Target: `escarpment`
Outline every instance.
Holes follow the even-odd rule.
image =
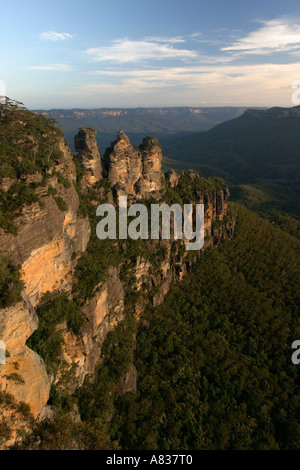
[[[0,365],[0,391],[13,396],[16,401],[28,403],[35,418],[40,414],[48,401],[51,382],[55,390],[72,395],[81,387],[86,377],[92,380],[96,370],[103,362],[102,346],[109,333],[130,314],[138,319],[149,302],[155,306],[162,303],[172,283],[183,278],[208,246],[217,246],[220,240],[233,237],[235,218],[228,208],[229,191],[225,183],[218,179],[203,179],[195,172],[168,172],[165,176],[161,170],[162,153],[158,140],[147,136],[139,147],[133,147],[125,133],[120,131],[115,142],[107,149],[101,163],[94,130],[81,128],[75,137],[76,163],[62,136],[58,136],[48,147],[55,146],[57,153],[50,164],[43,164],[32,172],[1,177],[1,198],[14,197],[15,184],[31,190],[30,197],[25,198],[12,218],[13,230],[8,223],[0,226],[0,249],[7,254],[13,263],[19,265],[24,288],[20,301],[0,309],[0,337],[6,344],[9,355],[5,364]],[[127,195],[129,203],[150,199],[169,204],[178,203],[204,204],[205,222],[205,242],[202,250],[187,252],[183,240],[99,240],[96,236],[96,206],[104,202],[110,202],[117,206],[119,195]],[[136,389],[136,373],[132,363],[118,383],[116,390],[117,395]],[[54,351],[48,337],[55,333],[61,339],[58,349]],[[38,348],[42,357],[25,345],[29,337]],[[42,331],[48,332],[44,339],[45,347],[40,346],[42,335],[34,343],[34,336]],[[50,296],[49,310],[42,309],[44,296],[47,291]],[[61,302],[57,296],[51,308],[51,293],[65,296]],[[57,305],[66,305],[65,312],[58,316]],[[52,316],[56,318],[49,330]],[[43,149],[48,144],[46,135]]]
[[[5,365],[0,366],[0,378],[1,390],[14,396],[16,401],[30,404],[31,413],[36,417],[48,399],[50,390],[51,378],[47,375],[43,361],[37,354],[26,346],[26,341],[38,327],[38,317],[30,301],[23,291],[21,301],[10,307],[1,310],[0,336],[6,347],[6,352],[7,356]]]
[[[21,179],[26,186],[34,185],[34,191],[39,201],[30,204],[22,203],[14,222],[17,230],[17,234],[11,234],[0,228],[0,241],[1,251],[9,254],[13,262],[21,265],[22,278],[25,284],[24,290],[34,305],[43,293],[60,288],[69,289],[72,282],[71,274],[76,264],[77,257],[86,249],[90,234],[90,227],[88,219],[79,215],[79,198],[74,185],[76,178],[76,172],[71,153],[63,139],[59,139],[58,144],[61,154],[61,158],[55,161],[53,166],[45,175],[45,182],[42,182],[42,175],[38,173],[34,175],[25,175]],[[31,183],[34,177],[36,183]]]

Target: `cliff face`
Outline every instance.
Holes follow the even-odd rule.
[[[67,385],[69,392],[73,393],[77,388],[81,386],[87,374],[93,374],[97,365],[100,363],[101,347],[108,334],[118,323],[124,319],[124,299],[125,295],[123,287],[118,275],[118,270],[111,267],[107,279],[103,282],[96,286],[94,296],[84,304],[82,312],[87,320],[87,326],[77,335],[69,331],[66,324],[59,326],[63,334],[64,343],[61,360],[66,362],[68,370],[74,369],[74,375]],[[55,379],[54,383],[59,384],[61,377],[60,372]]]
[[[9,356],[5,365],[0,365],[0,390],[10,394],[19,402],[23,401],[29,405],[34,416],[38,415],[48,400],[51,380],[47,373],[42,359],[25,345],[26,341],[38,327],[39,322],[34,307],[45,292],[60,289],[70,290],[72,283],[72,275],[79,256],[86,248],[90,234],[90,225],[88,219],[78,216],[79,198],[73,184],[76,177],[75,166],[72,159],[72,155],[62,137],[59,142],[61,157],[47,173],[47,185],[40,185],[43,176],[38,173],[21,177],[26,185],[36,184],[35,191],[40,201],[30,204],[23,204],[18,215],[14,222],[18,230],[15,236],[0,228],[0,243],[1,251],[6,253],[13,262],[21,266],[21,277],[24,283],[23,301],[5,309],[0,309],[0,339],[5,342]],[[64,211],[57,207],[62,198]],[[48,194],[50,186],[53,195]]]
[[[48,399],[49,395],[51,380],[47,374],[42,359],[33,351],[26,346],[25,342],[38,327],[38,318],[26,294],[22,292],[23,301],[18,303],[11,307],[1,310],[0,336],[6,345],[6,365],[0,365],[0,382],[1,390],[14,396],[16,402],[24,402],[30,405],[32,414],[36,417]]]
[[[76,178],[76,171],[71,152],[62,138],[59,144],[63,156],[48,173],[47,184],[35,187],[35,192],[38,196],[40,201],[29,205],[23,204],[20,215],[15,222],[18,229],[17,235],[9,234],[0,228],[0,241],[1,251],[8,253],[14,262],[21,265],[22,278],[25,284],[24,290],[34,306],[41,295],[47,291],[51,291],[57,288],[64,288],[69,289],[72,281],[70,276],[76,264],[76,259],[86,248],[90,234],[90,226],[87,218],[83,218],[78,215],[79,205],[78,195],[73,185]],[[30,175],[23,178],[27,185],[31,184],[34,176]],[[61,210],[58,205],[62,199],[65,204],[65,210]],[[35,174],[35,180],[41,180],[41,175]],[[49,195],[49,186],[52,192],[56,196]]]
[[[227,211],[229,192],[225,184],[209,185],[204,190],[199,175],[194,172],[178,174],[173,171],[164,176],[161,169],[162,153],[156,138],[145,138],[139,148],[132,147],[127,136],[123,132],[119,132],[116,140],[106,152],[104,158],[107,183],[111,188],[105,194],[105,200],[114,201],[119,194],[127,194],[131,200],[152,197],[167,203],[174,190],[183,202],[203,203],[205,207],[205,244],[202,251],[189,253],[184,248],[184,241],[158,240],[146,241],[138,255],[131,255],[129,241],[115,242],[120,261],[117,266],[111,266],[103,280],[95,286],[91,297],[80,303],[84,324],[75,334],[68,326],[67,322],[60,323],[57,328],[63,339],[59,368],[55,376],[48,376],[42,359],[25,345],[26,341],[38,327],[38,319],[35,309],[44,293],[63,290],[72,297],[73,274],[78,260],[87,247],[91,231],[89,220],[79,215],[79,198],[74,186],[76,179],[76,172],[71,153],[62,137],[59,142],[61,156],[47,172],[47,183],[42,185],[42,176],[38,173],[22,177],[25,184],[33,187],[40,201],[22,205],[20,214],[15,221],[18,230],[15,236],[0,228],[0,247],[17,264],[21,264],[21,276],[24,283],[23,301],[0,311],[0,337],[6,344],[9,355],[5,365],[0,365],[0,390],[12,395],[17,402],[23,401],[29,405],[35,418],[40,414],[48,400],[51,382],[66,389],[71,395],[82,384],[87,374],[93,375],[95,369],[101,362],[101,347],[108,333],[125,318],[126,310],[132,309],[138,319],[149,301],[156,305],[162,302],[173,281],[182,279],[207,246],[217,245],[221,239],[232,238],[234,227],[234,217],[228,216]],[[103,179],[100,157],[95,140],[95,132],[89,129],[81,129],[75,138],[76,151],[83,170],[82,191],[86,195],[89,188],[104,199],[98,183]],[[136,374],[133,364],[129,371],[124,371],[124,378],[119,383],[117,393],[122,394],[136,387]],[[2,191],[8,191],[8,180],[3,178]],[[135,300],[127,301],[126,294],[132,294]],[[70,373],[68,381],[64,380],[66,372]],[[91,199],[91,205],[95,206],[97,201]]]

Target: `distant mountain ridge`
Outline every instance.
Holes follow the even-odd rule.
[[[67,109],[35,110],[37,113],[57,120],[59,127],[63,130],[71,148],[73,147],[73,137],[79,127],[90,127],[98,131],[97,141],[101,154],[108,147],[118,131],[123,130],[129,137],[133,144],[138,144],[145,135],[155,136],[159,139],[163,135],[185,132],[207,131],[222,122],[241,116],[246,109],[245,107],[161,107],[159,108],[114,108],[80,109],[81,108]]]
[[[273,107],[265,110],[255,109],[247,109],[244,114],[248,117],[264,118],[265,117],[276,118],[280,118],[293,117],[300,118],[300,106],[296,106],[291,108]]]
[[[300,105],[292,108],[286,108],[274,107],[266,110],[248,109],[239,117],[222,123],[207,132],[199,132],[184,136],[166,136],[160,139],[165,156],[171,159],[192,163],[205,173],[208,167],[209,174],[224,172],[224,177],[233,182],[251,182],[259,178],[276,181],[300,181],[300,143],[299,139],[300,123]]]

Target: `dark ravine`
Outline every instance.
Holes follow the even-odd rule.
[[[179,281],[185,276],[207,247],[217,246],[222,239],[230,239],[233,235],[236,217],[228,208],[229,191],[225,183],[218,179],[204,180],[195,172],[185,172],[178,174],[171,170],[164,175],[161,168],[162,153],[158,141],[154,138],[145,138],[140,147],[132,147],[125,133],[119,132],[116,140],[106,152],[102,161],[97,147],[95,131],[84,127],[75,137],[75,161],[62,136],[58,142],[62,157],[55,160],[52,168],[47,171],[47,186],[41,184],[42,177],[40,172],[22,176],[22,181],[27,185],[31,185],[38,196],[40,203],[24,204],[14,222],[18,229],[16,235],[7,232],[4,228],[0,228],[0,247],[12,260],[15,264],[19,264],[24,287],[21,300],[13,305],[0,310],[0,339],[5,341],[8,354],[6,365],[0,365],[0,392],[11,396],[14,404],[0,404],[3,420],[13,405],[17,409],[18,403],[24,402],[28,405],[35,420],[51,416],[51,411],[47,405],[51,383],[64,387],[71,394],[80,387],[87,375],[93,376],[95,369],[101,362],[101,347],[108,333],[125,318],[129,308],[133,311],[137,321],[149,301],[155,306],[162,303],[173,282]],[[37,313],[41,299],[46,292],[66,292],[71,299],[81,295],[74,290],[76,267],[83,254],[95,240],[95,218],[86,215],[89,211],[94,211],[100,202],[107,201],[116,204],[119,194],[128,194],[129,204],[136,201],[184,202],[205,203],[205,246],[200,252],[185,252],[184,241],[146,241],[144,245],[118,241],[112,247],[118,261],[108,266],[105,275],[94,287],[91,295],[81,297],[79,301],[85,324],[76,332],[70,329],[66,320],[56,326],[63,339],[59,369],[49,374],[41,357],[26,346],[26,341],[38,327],[39,322]],[[4,449],[17,440],[22,426],[29,431],[31,424],[24,424],[24,417],[17,416],[1,445]],[[118,395],[135,388],[136,377],[133,365],[118,386]],[[7,191],[7,178],[1,178],[1,191]],[[18,381],[8,379],[16,374],[17,369]],[[81,211],[84,203],[90,210]],[[81,182],[78,181],[78,171],[82,173]],[[126,302],[131,293],[131,303]],[[58,204],[62,199],[66,205]],[[102,246],[99,240],[99,251]]]

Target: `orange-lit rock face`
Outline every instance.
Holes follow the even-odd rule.
[[[125,193],[142,197],[153,191],[158,191],[162,189],[162,185],[161,180],[163,176],[161,169],[162,154],[159,144],[155,138],[145,139],[139,149],[132,146],[127,136],[124,132],[120,131],[116,141],[113,146],[105,155],[105,165],[108,172],[108,178],[111,183],[113,188],[121,188]]]
[[[90,234],[89,220],[77,218],[76,213],[72,209],[72,202],[69,198],[70,209],[67,213],[61,212],[52,198],[46,197],[44,209],[29,207],[23,218],[23,223],[19,229],[17,237],[2,235],[3,245],[15,260],[16,263],[21,264],[21,271],[22,279],[25,283],[25,291],[34,305],[38,298],[48,290],[52,290],[58,287],[67,287],[69,281],[68,276],[72,271],[76,264],[73,254],[83,252],[86,248]]]
[[[90,324],[93,334],[97,334],[99,327],[103,328],[104,320],[109,325],[116,318],[122,317],[124,306],[124,290],[117,273],[116,269],[111,268],[109,277],[105,283],[99,285],[92,300],[87,302],[84,307],[84,312]]]
[[[29,257],[22,266],[21,275],[25,283],[25,290],[28,296],[35,301],[44,293],[48,291],[52,291],[59,287],[61,282],[65,279],[71,268],[70,247],[65,243],[63,238],[61,239],[58,238],[38,249],[33,251]]]
[[[46,372],[45,365],[39,356],[25,345],[26,340],[38,328],[38,318],[27,297],[23,294],[23,302],[20,302],[9,308],[1,310],[0,337],[5,344],[8,356],[5,365],[0,365],[0,390],[12,394],[17,401],[23,401],[29,405],[34,416],[37,416],[48,400],[51,381]]]
[[[15,222],[18,227],[18,232],[15,236],[0,230],[0,241],[1,251],[7,252],[14,263],[21,265],[21,273],[24,284],[24,302],[20,302],[9,308],[0,310],[0,339],[6,343],[6,348],[9,354],[6,365],[0,365],[0,389],[12,394],[16,401],[24,401],[30,405],[32,412],[36,417],[49,399],[50,381],[42,359],[25,345],[28,338],[38,328],[38,319],[32,306],[48,290],[52,291],[58,287],[69,289],[71,285],[71,277],[79,254],[85,250],[90,236],[90,226],[87,218],[82,218],[78,215],[79,203],[78,195],[72,183],[76,176],[75,166],[72,160],[72,154],[62,139],[60,145],[63,155],[60,161],[56,163],[48,181],[68,207],[67,211],[60,210],[53,197],[48,194],[48,186],[37,186],[36,191],[42,204],[37,203],[22,207],[21,215]],[[58,181],[58,173],[71,184],[65,186]]]
[[[100,156],[96,140],[96,133],[93,129],[87,128],[81,128],[74,138],[75,148],[77,153],[77,157],[82,164],[84,168],[84,186],[91,186],[102,178],[102,168]]]
[[[49,289],[51,291],[57,287],[68,287],[69,281],[68,277],[72,272],[76,264],[76,259],[73,255],[85,251],[90,235],[90,226],[87,218],[82,218],[78,215],[79,203],[78,195],[72,183],[76,176],[75,168],[70,151],[62,141],[60,147],[63,153],[62,159],[54,168],[54,172],[49,179],[49,183],[57,191],[57,195],[62,198],[68,207],[67,211],[61,211],[52,196],[47,195],[48,186],[38,186],[36,191],[43,205],[41,206],[37,203],[22,207],[22,216],[15,220],[18,227],[17,237],[0,230],[0,242],[1,250],[7,252],[15,263],[21,265],[22,278],[25,283],[25,291],[34,305],[38,298]],[[70,183],[68,188],[58,182],[57,171]]]
[[[124,319],[124,290],[118,276],[117,270],[112,268],[109,275],[108,279],[97,287],[93,298],[86,303],[83,308],[83,312],[86,318],[87,322],[86,326],[79,335],[75,335],[70,331],[68,331],[66,324],[62,324],[59,328],[62,333],[64,340],[62,359],[70,367],[75,366],[73,381],[68,386],[69,392],[74,392],[83,382],[86,374],[93,373],[100,360],[101,347],[107,335],[118,323]],[[60,378],[60,372],[55,379],[55,384]]]

